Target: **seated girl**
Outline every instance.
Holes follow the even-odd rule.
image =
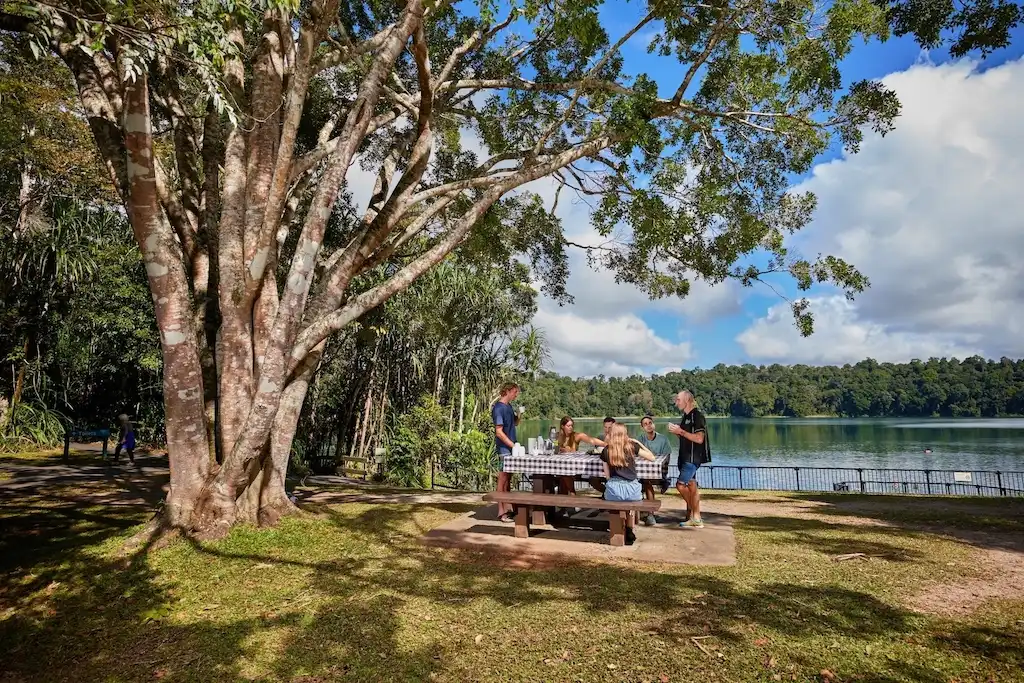
[[[608,501],[640,501],[643,497],[642,486],[636,471],[636,457],[651,461],[656,459],[654,453],[635,439],[630,438],[625,425],[616,424],[612,426],[607,446],[601,455],[607,480],[604,498]],[[632,512],[627,523],[626,542],[631,545],[635,537],[632,529],[633,525]]]
[[[577,453],[580,443],[585,443],[597,446],[604,446],[605,442],[581,432],[575,432],[573,418],[566,416],[561,419],[558,434],[556,438],[556,449],[558,453]],[[558,477],[558,487],[561,493],[575,496],[575,476]]]

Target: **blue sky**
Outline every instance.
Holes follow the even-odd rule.
[[[1013,235],[1024,230],[1024,225],[1004,215],[985,224],[1002,225],[987,248],[972,255],[970,242],[921,266],[913,255],[933,248],[930,235],[961,229],[962,225],[944,225],[941,218],[880,212],[877,198],[887,196],[898,205],[932,203],[931,197],[948,198],[958,192],[941,184],[945,171],[936,182],[924,185],[922,179],[945,161],[936,149],[974,149],[973,156],[948,171],[954,180],[961,171],[965,184],[976,178],[978,167],[1001,178],[1016,162],[999,154],[1004,145],[984,145],[988,156],[971,147],[974,139],[1011,138],[1024,114],[1016,94],[1024,49],[1024,30],[1017,30],[1014,45],[991,55],[981,64],[952,63],[944,49],[923,53],[910,37],[858,45],[841,66],[845,85],[860,79],[891,79],[905,107],[896,130],[879,143],[865,144],[861,153],[849,160],[840,149],[829,150],[809,176],[793,180],[820,195],[819,217],[793,245],[804,250],[825,247],[856,254],[863,234],[894,245],[879,258],[868,248],[866,264],[853,260],[874,282],[864,304],[845,302],[826,286],[803,294],[811,298],[817,321],[816,340],[798,340],[780,296],[763,286],[741,290],[727,286],[728,294],[697,292],[692,306],[651,305],[600,280],[601,274],[574,273],[569,286],[578,304],[560,309],[544,304],[536,322],[547,331],[553,358],[552,369],[569,375],[650,373],[675,367],[710,367],[718,363],[808,362],[817,364],[855,362],[868,355],[884,360],[905,361],[911,357],[1022,354],[1024,350],[1014,338],[1018,328],[997,329],[1003,305],[1024,304],[1024,297],[1002,301],[981,292],[999,276],[1010,282],[1020,273],[996,271],[999,252],[1017,248]],[[665,60],[645,54],[650,32],[644,31],[623,48],[629,71],[646,71],[671,91],[677,86],[680,67],[666,68]],[[614,41],[640,9],[635,4],[609,3],[605,20]],[[633,326],[635,335],[603,347],[578,341],[591,326],[604,330]],[[969,92],[977,89],[1008,116],[992,122],[973,110],[956,112],[957,105],[970,109]],[[927,282],[927,276],[957,262],[964,275]],[[1000,181],[986,186],[996,202],[1016,200]],[[584,211],[562,217],[568,232],[581,229]],[[895,175],[881,187],[859,182],[880,175],[877,168]],[[781,277],[774,285],[787,297],[799,297],[791,283]],[[920,165],[912,165],[913,159],[897,162],[903,144],[916,151]],[[939,315],[944,304],[925,304],[924,294],[942,294],[949,315]],[[959,324],[965,317],[959,305],[981,318],[973,328]],[[603,310],[591,294],[595,289],[612,298]],[[931,125],[929,107],[943,114],[945,125]],[[925,273],[924,279],[900,277],[905,263],[907,273]],[[916,298],[904,290],[907,283],[924,292]],[[905,311],[889,303],[899,300]],[[972,201],[966,192],[957,199]],[[868,173],[866,163],[878,164]],[[993,333],[980,333],[994,324]],[[969,290],[976,299],[964,299]]]

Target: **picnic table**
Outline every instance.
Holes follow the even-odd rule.
[[[576,453],[537,454],[527,454],[520,456],[505,455],[503,461],[503,471],[530,475],[534,493],[552,493],[546,489],[546,483],[552,477],[564,477],[571,476],[579,478],[604,477],[604,464],[597,453]],[[638,479],[662,480],[663,466],[667,463],[669,456],[663,454],[652,461],[637,459],[636,465]],[[533,508],[531,522],[535,525],[542,525],[546,523],[545,513],[543,509]]]
[[[88,443],[94,441],[103,441],[102,454],[102,458],[106,460],[108,453],[108,442],[112,431],[108,429],[82,429],[73,427],[66,430],[65,434],[63,456],[63,460],[66,464],[69,460],[70,443],[73,441],[76,443]]]

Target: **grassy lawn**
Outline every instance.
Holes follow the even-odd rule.
[[[56,487],[43,493],[0,497],[0,644],[0,681],[258,680],[277,681],[757,681],[1024,681],[1024,598],[989,600],[967,615],[941,617],[911,610],[912,597],[948,586],[999,579],[983,560],[987,551],[1024,538],[1024,501],[942,501],[925,505],[899,498],[709,494],[706,507],[735,515],[739,562],[731,568],[711,568],[563,561],[542,569],[505,569],[499,557],[422,547],[417,540],[421,533],[471,508],[443,502],[413,505],[347,504],[319,508],[268,531],[241,529],[217,543],[177,542],[162,550],[119,560],[117,547],[150,512],[142,502],[94,505],[77,489]],[[835,555],[863,552],[866,557],[836,562]]]

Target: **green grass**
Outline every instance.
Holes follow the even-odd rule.
[[[813,519],[770,513],[736,520],[738,564],[712,568],[564,561],[543,569],[507,569],[493,556],[428,548],[417,542],[422,533],[471,508],[454,504],[396,505],[344,504],[285,521],[276,530],[239,529],[215,543],[180,542],[130,560],[119,560],[115,551],[147,513],[146,508],[74,504],[74,490],[57,490],[46,497],[0,498],[0,573],[7,577],[0,591],[0,671],[13,671],[14,681],[254,680],[279,681],[663,681],[821,681],[825,670],[844,681],[1021,681],[1024,668],[1024,601],[989,602],[968,618],[948,619],[914,613],[906,599],[934,583],[955,583],[984,575],[976,560],[984,545],[928,528],[967,518],[959,508],[975,510],[977,501],[950,501],[926,514],[895,499],[855,497],[729,497],[757,501],[811,501],[822,504]],[[1019,500],[983,505],[993,512],[972,521],[995,540],[1021,536],[1024,509]],[[852,524],[844,504],[872,508]],[[836,563],[835,554],[864,552],[868,559]]]

